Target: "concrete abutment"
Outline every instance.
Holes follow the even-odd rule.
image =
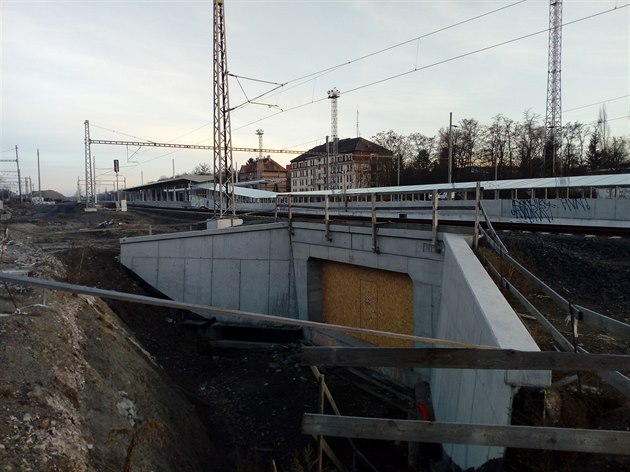
[[[528,351],[539,349],[472,251],[468,239],[462,235],[439,233],[438,250],[432,244],[430,231],[406,228],[381,227],[378,232],[379,253],[374,253],[371,227],[330,224],[330,238],[326,238],[324,223],[294,222],[243,226],[181,233],[127,238],[121,240],[121,262],[154,287],[175,300],[311,321],[356,324],[367,328],[397,331],[402,333]],[[550,371],[461,370],[445,369],[387,369],[386,374],[410,386],[428,382],[436,421],[510,425],[512,401],[520,386],[546,387],[550,382]],[[503,454],[503,448],[444,444],[445,452],[462,468],[476,467]],[[320,331],[309,331],[310,339],[319,344],[370,345],[370,343],[387,344],[377,339]],[[337,290],[334,295],[343,309],[332,310],[331,283]],[[408,313],[408,323],[401,319]]]

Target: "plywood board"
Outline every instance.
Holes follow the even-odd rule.
[[[328,323],[387,331],[404,334],[413,334],[413,285],[408,275],[394,272],[363,267],[329,261],[322,261],[322,287],[324,321]],[[404,347],[412,346],[412,342],[392,339],[369,335],[356,335],[360,339],[379,346]]]

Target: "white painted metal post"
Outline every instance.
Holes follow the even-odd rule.
[[[480,187],[480,183],[478,180],[476,187],[475,202],[475,219],[473,241],[473,247],[475,252],[479,251],[478,250],[479,233],[480,215],[480,194],[481,190]]]
[[[434,188],[432,196],[433,203],[432,228],[432,243],[437,253],[437,240],[438,218],[438,191]]]

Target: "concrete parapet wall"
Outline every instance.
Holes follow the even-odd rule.
[[[497,221],[515,223],[542,224],[578,224],[586,222],[592,226],[610,226],[614,227],[625,226],[630,227],[630,199],[590,198],[558,198],[550,199],[484,200],[483,205],[492,221]]]
[[[121,262],[151,285],[174,300],[288,317],[296,316],[292,268],[290,253],[289,232],[285,223],[245,226],[222,229],[121,239]]]
[[[443,234],[445,254],[439,320],[435,333],[436,337],[464,342],[495,346],[501,348],[528,351],[538,351],[539,349],[514,311],[484,269],[464,238],[456,235]],[[431,388],[436,420],[446,422],[491,424],[506,425],[510,424],[513,397],[519,386],[549,386],[551,378],[550,371],[459,370],[445,369],[434,369],[431,376]],[[463,467],[476,467],[493,458],[502,456],[504,448],[483,446],[445,445],[446,451],[455,463]]]

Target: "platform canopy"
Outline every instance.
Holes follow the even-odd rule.
[[[610,187],[630,187],[630,174],[615,174],[613,175],[603,175],[560,177],[526,179],[492,180],[480,181],[480,186],[485,190],[516,190],[553,188]],[[457,183],[429,184],[419,185],[363,188],[343,190],[327,190],[287,193],[283,193],[278,195],[300,195],[317,196],[346,194],[351,195],[371,194],[420,193],[435,191],[442,192],[470,190],[476,188],[476,182],[459,182]]]

